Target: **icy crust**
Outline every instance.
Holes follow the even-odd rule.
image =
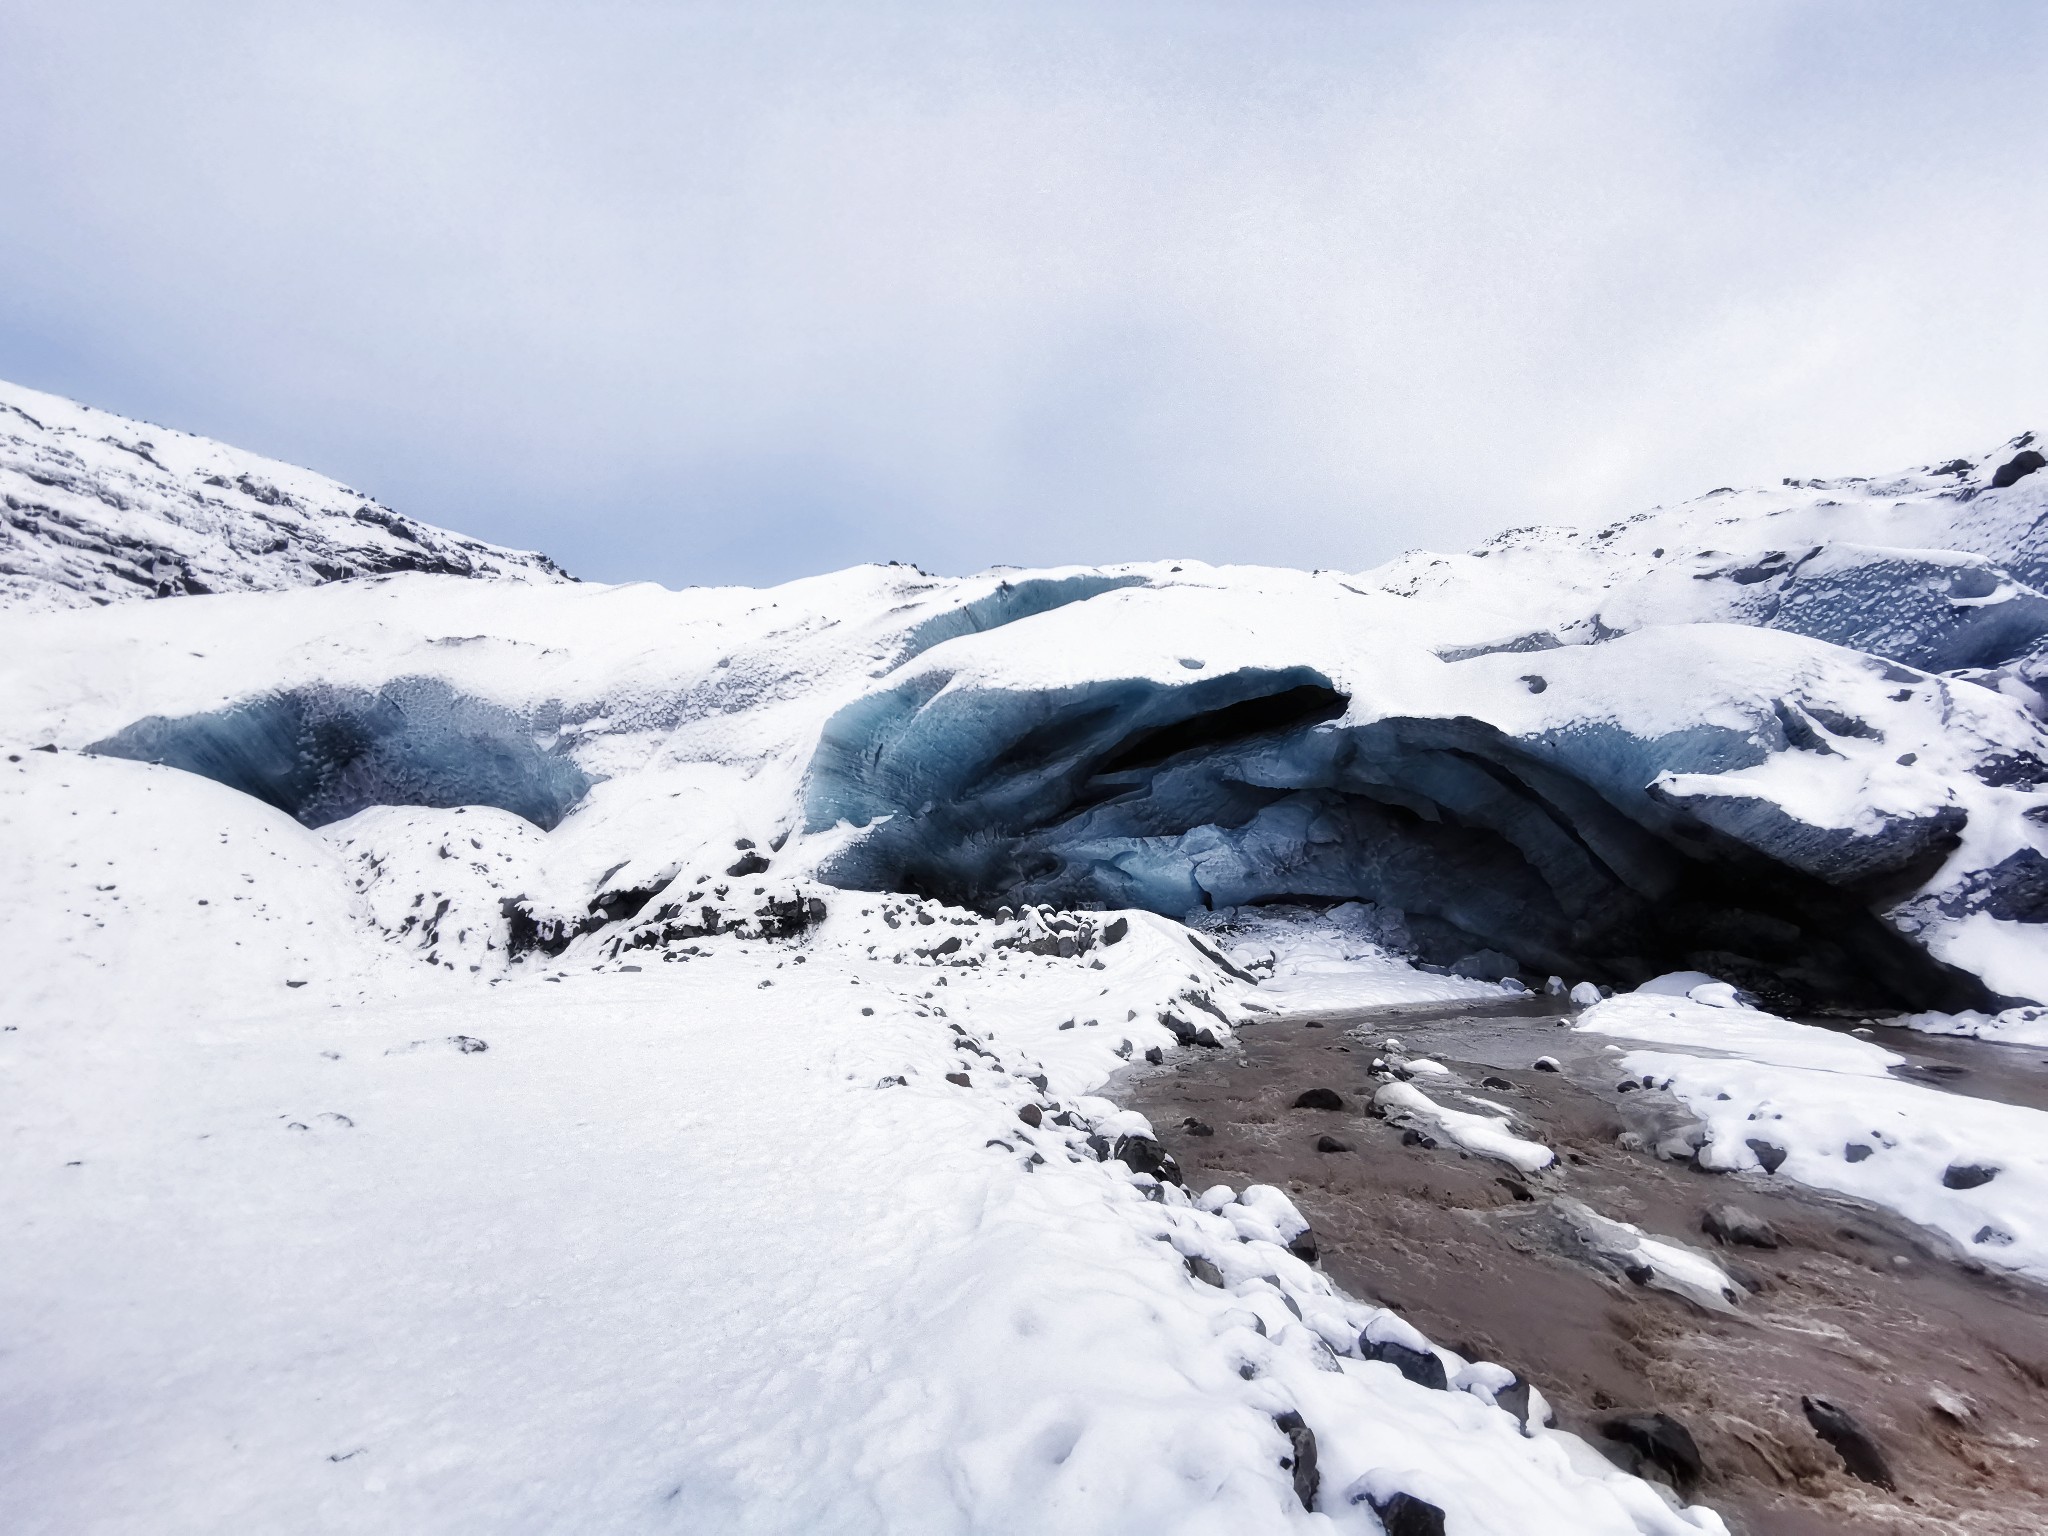
[[[1443,1511],[1452,1532],[1677,1534],[1724,1529],[1557,1431],[1504,1367],[1439,1349],[1392,1313],[1341,1295],[1313,1265],[1308,1223],[1281,1189],[1184,1191],[1144,1120],[1095,1094],[1127,1054],[1177,1043],[1172,1017],[1200,1018],[1221,1049],[1256,991],[1184,927],[1148,914],[1016,913],[1004,922],[919,899],[826,892],[830,911],[785,938],[731,931],[636,948],[616,925],[480,977],[460,929],[552,835],[481,810],[366,812],[318,832],[196,775],[126,761],[9,750],[0,766],[1,900],[11,941],[0,1054],[22,1110],[0,1156],[12,1196],[0,1291],[14,1324],[0,1391],[40,1405],[0,1455],[15,1529],[176,1532],[341,1525],[362,1530],[672,1529],[680,1510],[704,1530],[1014,1532],[1379,1530],[1373,1507],[1402,1491]],[[403,890],[416,881],[452,897],[431,950]],[[1438,1361],[1447,1391],[1417,1385],[1384,1358],[1390,1342]]]
[[[78,607],[154,597],[303,587],[353,577],[405,571],[532,581],[567,579],[546,556],[501,548],[417,522],[323,476],[173,430],[114,415],[0,381],[0,606],[34,608]]]
[[[1617,996],[1586,1010],[1576,1028],[1663,1049],[1629,1049],[1617,1065],[1649,1089],[1674,1095],[1701,1123],[1695,1139],[1699,1164],[1708,1170],[1788,1178],[1888,1207],[1943,1236],[1961,1255],[1984,1264],[2048,1281],[2048,1114],[2030,1108],[1959,1096],[1890,1075],[1903,1058],[1861,1038],[1773,1017],[1726,998],[1720,1006],[1683,997],[1637,993]]]

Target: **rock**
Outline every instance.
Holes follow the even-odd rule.
[[[1331,1111],[1341,1111],[1344,1107],[1344,1101],[1334,1090],[1320,1087],[1303,1091],[1292,1103],[1295,1108]]]
[[[1593,1006],[1603,999],[1599,986],[1589,981],[1581,981],[1572,987],[1569,994],[1569,999],[1574,1006],[1582,1009]]]
[[[1767,1141],[1751,1137],[1744,1143],[1756,1156],[1765,1173],[1774,1174],[1784,1163],[1788,1155],[1785,1149]]]
[[[1287,1242],[1287,1251],[1304,1263],[1314,1264],[1319,1256],[1319,1247],[1312,1229],[1305,1228]]]
[[[971,1080],[967,1072],[953,1072],[945,1075],[945,1080],[957,1086],[966,1087],[971,1086]]]
[[[1411,1126],[1403,1130],[1401,1144],[1405,1146],[1419,1146],[1426,1150],[1434,1150],[1438,1144],[1432,1137]]]
[[[1504,1188],[1516,1202],[1532,1202],[1534,1197],[1528,1186],[1519,1179],[1504,1176],[1496,1178],[1495,1182]]]
[[[748,850],[735,863],[727,868],[725,872],[728,877],[739,878],[764,872],[770,868],[769,861],[757,852]]]
[[[1392,1364],[1409,1382],[1434,1390],[1448,1390],[1448,1379],[1441,1358],[1432,1351],[1418,1350],[1391,1340],[1374,1341],[1362,1334],[1359,1341],[1360,1358]]]
[[[1482,1079],[1481,1084],[1482,1088],[1497,1091],[1506,1091],[1514,1089],[1515,1085],[1508,1080],[1497,1076],[1489,1076]]]
[[[1159,1065],[1163,1063],[1163,1052],[1161,1048],[1155,1046],[1146,1050],[1144,1058],[1148,1064]]]
[[[1859,1163],[1873,1155],[1873,1149],[1868,1144],[1858,1143],[1849,1143],[1844,1146],[1844,1160],[1852,1164]]]
[[[1345,1153],[1354,1150],[1350,1145],[1329,1135],[1326,1134],[1319,1136],[1314,1148],[1320,1153]]]
[[[1184,1263],[1191,1277],[1206,1284],[1219,1288],[1224,1288],[1225,1281],[1218,1267],[1208,1258],[1197,1256],[1184,1257]]]
[[[1952,1163],[1945,1170],[1942,1176],[1943,1187],[1953,1190],[1964,1190],[1979,1187],[1992,1181],[1999,1171],[1998,1166],[1974,1163]]]
[[[1127,1135],[1117,1139],[1113,1156],[1127,1164],[1134,1172],[1147,1174],[1165,1183],[1181,1184],[1182,1178],[1177,1163],[1158,1141],[1146,1136]]]
[[[1017,1114],[1021,1122],[1033,1128],[1038,1128],[1042,1125],[1043,1115],[1041,1109],[1035,1104],[1025,1104],[1018,1109]]]
[[[1660,1412],[1619,1416],[1601,1425],[1601,1434],[1628,1446],[1645,1460],[1664,1471],[1680,1491],[1688,1490],[1702,1475],[1703,1465],[1696,1443],[1687,1428],[1669,1415]]]
[[[2026,449],[1997,469],[1992,476],[1991,485],[1992,489],[2003,489],[2048,465],[2048,459],[2038,450]]]
[[[1823,1398],[1802,1396],[1802,1410],[1817,1434],[1837,1451],[1849,1473],[1860,1480],[1892,1491],[1896,1491],[1896,1484],[1883,1453],[1869,1434],[1846,1410]]]
[[[1298,1412],[1290,1410],[1275,1416],[1274,1423],[1289,1441],[1291,1455],[1281,1463],[1291,1470],[1294,1489],[1304,1509],[1312,1511],[1319,1486],[1316,1440],[1312,1430],[1308,1428]]]
[[[1445,1515],[1442,1509],[1404,1492],[1397,1492],[1384,1502],[1374,1501],[1373,1507],[1388,1536],[1445,1536]]]
[[[1764,1249],[1776,1249],[1781,1246],[1780,1239],[1768,1221],[1736,1205],[1725,1203],[1708,1208],[1702,1215],[1700,1229],[1724,1243]]]
[[[449,1042],[462,1054],[482,1053],[488,1050],[488,1044],[481,1039],[464,1035],[449,1036]]]
[[[1192,1117],[1183,1120],[1183,1128],[1187,1135],[1198,1137],[1209,1137],[1215,1135],[1212,1127]]]
[[[1101,930],[1101,943],[1105,945],[1114,945],[1126,937],[1129,931],[1128,919],[1120,917],[1113,920]]]
[[[1559,1073],[1561,1069],[1560,1065],[1555,1058],[1548,1056],[1538,1057],[1534,1065],[1534,1070],[1547,1073]]]
[[[1531,1386],[1527,1381],[1518,1376],[1508,1386],[1493,1393],[1495,1406],[1507,1411],[1520,1423],[1527,1425],[1531,1410]]]

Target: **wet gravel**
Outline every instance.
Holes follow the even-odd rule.
[[[1883,1211],[1756,1173],[1714,1175],[1648,1150],[1691,1118],[1668,1094],[1621,1091],[1610,1039],[1572,1034],[1548,999],[1503,999],[1497,1003],[1413,1005],[1257,1022],[1225,1050],[1182,1050],[1119,1075],[1111,1095],[1147,1115],[1192,1187],[1263,1182],[1284,1186],[1316,1227],[1324,1269],[1350,1292],[1397,1308],[1444,1346],[1509,1365],[1543,1390],[1564,1425],[1630,1463],[1626,1446],[1602,1440],[1599,1426],[1627,1414],[1667,1413],[1691,1430],[1705,1467],[1695,1495],[1756,1536],[1952,1531],[2037,1536],[2048,1529],[2048,1292],[1964,1263],[1941,1239]],[[1513,1107],[1522,1133],[1555,1149],[1559,1163],[1532,1176],[1442,1144],[1432,1148],[1369,1114],[1371,1065],[1388,1036],[1456,1074],[1414,1080],[1446,1107],[1468,1108],[1459,1091]],[[1726,1315],[1601,1270],[1573,1251],[1551,1203],[1561,1197],[1708,1252],[1755,1291]],[[1878,1029],[1875,1038],[1912,1059],[1901,1074],[1956,1092],[2048,1108],[2048,1053]],[[1897,1486],[1893,1491],[1851,1477],[1840,1449],[1821,1437],[1803,1398],[1844,1409],[1879,1448]],[[1780,1247],[1725,1246],[1701,1230],[1707,1209],[1731,1204],[1768,1224]],[[1341,1110],[1296,1105],[1315,1088],[1336,1093]]]

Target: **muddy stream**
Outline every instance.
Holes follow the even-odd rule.
[[[1691,1494],[1752,1536],[1952,1532],[2038,1536],[2048,1529],[2048,1291],[1984,1271],[1902,1217],[1762,1174],[1712,1174],[1647,1150],[1687,1115],[1667,1094],[1618,1091],[1612,1039],[1574,1034],[1546,999],[1375,1007],[1258,1021],[1222,1050],[1192,1050],[1120,1074],[1110,1095],[1147,1115],[1191,1187],[1262,1182],[1285,1187],[1316,1229],[1323,1269],[1351,1294],[1395,1308],[1444,1347],[1509,1366],[1544,1393],[1560,1423],[1632,1467],[1637,1458],[1601,1428],[1621,1414],[1666,1413],[1690,1429],[1705,1468]],[[1526,1179],[1504,1164],[1420,1139],[1370,1115],[1370,1066],[1386,1038],[1453,1070],[1462,1088],[1512,1106],[1560,1162]],[[1559,1196],[1708,1252],[1752,1291],[1728,1315],[1590,1264],[1553,1215]],[[1881,1044],[1910,1058],[1901,1074],[1948,1091],[2048,1109],[2048,1052],[1877,1029]],[[1847,1410],[1880,1447],[1897,1488],[1859,1481],[1803,1414],[1801,1396],[1823,1397]],[[1728,1203],[1768,1223],[1778,1246],[1724,1245],[1701,1230],[1704,1211]],[[1342,1110],[1293,1108],[1309,1088],[1334,1089]],[[1450,1079],[1416,1079],[1438,1098]]]

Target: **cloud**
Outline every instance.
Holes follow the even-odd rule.
[[[1459,545],[1507,523],[1604,517],[1729,482],[1884,469],[2048,425],[2048,309],[2037,274],[2048,219],[2034,190],[2048,118],[2030,63],[2048,32],[2039,7],[1137,5],[1081,6],[142,6],[0,0],[1,374],[313,465],[431,520],[549,552],[604,579],[771,580],[874,557],[947,568],[1181,555],[1358,568],[1413,545]]]

